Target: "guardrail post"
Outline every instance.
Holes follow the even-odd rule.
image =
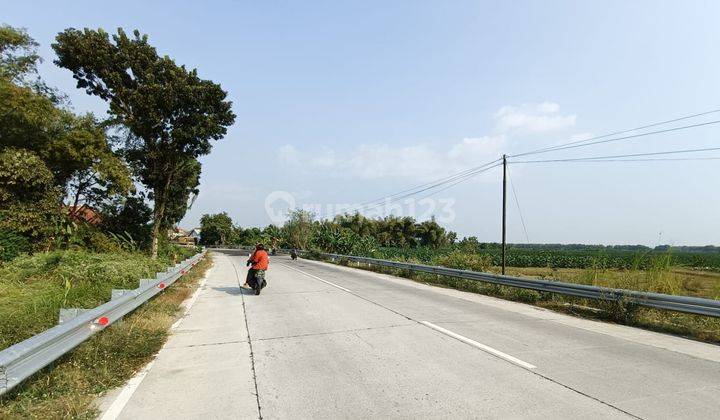
[[[8,384],[7,375],[7,371],[5,367],[4,366],[0,366],[0,395],[1,395],[7,390]]]
[[[61,308],[59,312],[58,324],[61,324],[70,320],[76,317],[82,313],[87,311],[90,309],[76,308]]]
[[[157,281],[157,279],[140,279],[139,282],[139,289],[143,289],[147,287],[148,285]]]
[[[132,290],[126,289],[112,289],[111,292],[111,300],[114,300],[119,298],[128,293],[132,292]]]

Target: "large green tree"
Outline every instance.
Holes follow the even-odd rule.
[[[40,57],[37,52],[38,43],[28,34],[26,30],[12,27],[4,24],[0,26],[0,76],[19,84],[25,84],[29,75],[37,74],[37,65],[40,61]]]
[[[8,80],[17,85],[29,87],[58,104],[65,102],[66,98],[55,89],[48,86],[38,75],[37,66],[42,60],[37,51],[39,44],[22,28],[17,28],[4,24],[0,28],[0,77]]]
[[[71,204],[90,202],[95,203],[107,200],[114,195],[123,195],[133,187],[129,169],[119,154],[110,145],[104,127],[90,114],[76,115],[64,104],[56,90],[47,87],[36,71],[40,58],[36,50],[38,45],[24,30],[2,25],[0,29],[0,153],[0,229],[5,237],[20,235],[36,248],[49,246],[65,235],[70,222],[65,217],[61,204],[64,198]]]
[[[183,66],[179,66],[167,56],[159,56],[155,48],[149,44],[147,36],[136,31],[130,36],[121,29],[112,37],[102,29],[94,30],[89,29],[79,30],[71,28],[59,33],[53,46],[58,58],[55,63],[72,71],[78,87],[108,102],[111,122],[125,126],[129,132],[126,155],[137,170],[137,177],[151,190],[154,203],[153,213],[152,256],[157,257],[158,239],[172,190],[172,184],[177,181],[189,159],[195,159],[210,152],[212,140],[220,140],[235,118],[226,94],[218,84],[199,78],[196,70],[188,70]]]
[[[224,212],[216,214],[206,214],[201,217],[201,243],[204,245],[224,245],[229,243],[234,231],[232,219]]]
[[[288,245],[293,248],[302,249],[308,249],[308,246],[312,233],[314,221],[314,215],[308,211],[300,209],[296,209],[289,212],[288,216],[289,216],[283,227],[285,231]]]
[[[0,27],[0,146],[7,148],[25,149],[36,154],[53,174],[54,184],[66,192],[71,203],[85,201],[92,196],[98,199],[101,191],[110,194],[126,193],[133,187],[127,165],[110,146],[104,129],[92,114],[76,115],[56,102],[57,95],[46,88],[37,75],[36,67],[40,59],[36,52],[37,44],[25,31],[4,25]]]
[[[33,152],[43,160],[53,174],[55,184],[65,189],[72,178],[78,176],[81,171],[90,170],[89,177],[96,181],[101,179],[116,186],[118,190],[127,191],[131,185],[129,173],[123,161],[110,147],[103,129],[91,114],[79,116],[56,106],[51,100],[27,87],[17,85],[6,79],[0,77],[0,143],[3,147],[22,148]]]

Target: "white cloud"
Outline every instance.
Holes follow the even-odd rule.
[[[545,101],[545,102],[540,103],[537,107],[538,111],[542,113],[548,114],[549,113],[555,113],[559,111],[559,104],[552,102]]]
[[[385,144],[374,145],[364,144],[359,146],[344,159],[338,158],[336,152],[327,148],[319,154],[311,153],[302,153],[290,145],[282,146],[279,153],[281,162],[308,169],[323,169],[334,175],[354,176],[366,179],[375,179],[387,177],[413,178],[422,181],[450,175],[475,166],[479,166],[498,157],[506,138],[501,135],[492,137],[466,138],[443,149],[434,148],[427,145],[396,147]]]
[[[337,166],[337,161],[334,150],[326,147],[321,150],[321,151],[310,154],[305,154],[292,145],[287,144],[282,146],[278,150],[278,158],[281,164],[290,165],[308,165],[321,168],[331,168]]]
[[[290,145],[284,145],[279,148],[278,153],[278,158],[282,164],[296,164],[300,163],[301,159],[301,154],[294,146]]]
[[[493,115],[496,122],[496,131],[502,133],[510,133],[514,132],[525,133],[539,133],[562,130],[575,126],[576,115],[572,114],[563,115],[559,112],[560,108],[558,104],[553,102],[543,102],[539,104],[524,104],[520,106],[503,106]]]
[[[322,168],[333,168],[338,164],[335,153],[332,149],[325,147],[323,150],[316,154],[312,157],[311,161],[313,165]]]
[[[464,170],[482,165],[487,162],[497,159],[505,152],[511,152],[514,148],[526,149],[535,140],[526,138],[515,139],[517,134],[539,134],[564,130],[574,127],[576,115],[561,113],[558,103],[548,101],[535,104],[525,104],[518,106],[503,106],[492,116],[495,124],[496,135],[465,138],[459,141],[442,146],[434,146],[423,144],[408,146],[396,146],[385,144],[363,144],[341,153],[331,148],[326,147],[319,150],[300,151],[291,145],[282,146],[278,153],[281,164],[294,166],[297,170],[320,171],[326,176],[354,177],[363,179],[400,178],[410,178],[414,180],[425,181],[452,175]],[[572,136],[570,141],[581,140],[591,137],[592,133],[579,133]]]

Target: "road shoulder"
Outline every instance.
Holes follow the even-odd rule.
[[[362,273],[368,276],[402,285],[457,298],[551,322],[606,335],[636,343],[679,353],[697,358],[716,362],[720,362],[720,347],[715,345],[675,336],[641,329],[633,327],[576,317],[523,303],[505,300],[489,296],[440,287],[403,278],[371,271],[313,260],[303,259],[303,261],[325,267],[330,267],[355,273]]]

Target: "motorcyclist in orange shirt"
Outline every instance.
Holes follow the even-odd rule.
[[[260,294],[261,289],[265,287],[267,283],[265,279],[265,273],[269,266],[269,257],[267,252],[262,244],[257,244],[253,253],[247,261],[247,265],[251,265],[251,267],[248,271],[248,280],[247,282],[255,292],[256,296]]]

